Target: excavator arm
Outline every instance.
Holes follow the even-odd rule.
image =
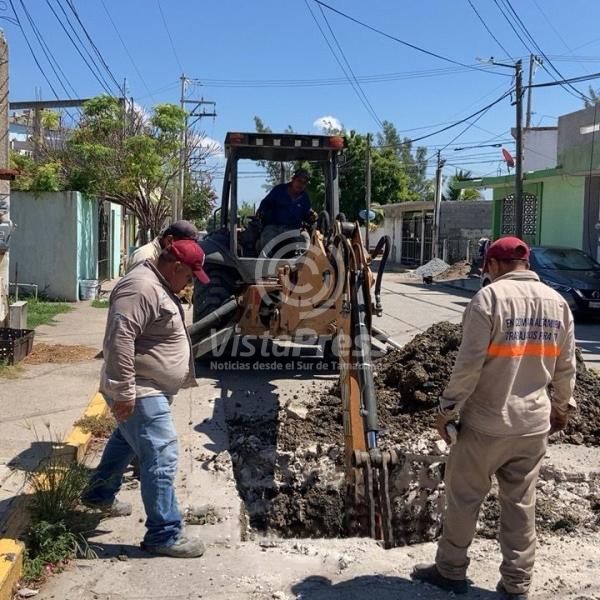
[[[373,311],[381,311],[380,292],[381,275],[384,265],[380,265],[374,303],[372,293],[373,277],[370,267],[371,258],[364,246],[361,237],[360,230],[357,225],[349,238],[341,234],[334,242],[334,246],[343,247],[345,272],[344,309],[339,321],[340,384],[343,408],[345,463],[349,525],[353,533],[367,535],[380,541],[386,547],[392,547],[394,543],[392,520],[392,510],[389,492],[389,470],[397,461],[396,453],[382,450],[379,445],[379,431],[371,343]],[[382,250],[386,259],[389,251],[389,238],[378,245],[373,258]]]

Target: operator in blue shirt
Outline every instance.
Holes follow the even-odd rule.
[[[305,188],[310,179],[310,173],[304,169],[298,169],[294,174],[290,182],[276,185],[261,202],[257,213],[262,223],[261,242],[262,256],[272,255],[275,246],[285,246],[288,251],[291,244],[295,244],[297,248],[308,248],[309,237],[306,231],[300,231],[304,223],[313,223],[316,219],[316,214],[311,208],[310,199]]]

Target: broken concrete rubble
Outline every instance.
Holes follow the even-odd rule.
[[[286,537],[340,537],[351,532],[347,518],[343,468],[342,406],[337,386],[314,401],[309,393],[303,407],[298,399],[273,413],[257,419],[233,419],[228,422],[231,457],[238,487],[248,516],[247,535],[266,532]],[[437,400],[449,378],[461,338],[461,326],[439,322],[401,349],[378,360],[376,381],[382,445],[395,448],[403,458],[390,472],[390,493],[393,510],[392,521],[397,544],[409,544],[434,540],[439,536],[444,498],[443,472],[448,449],[432,428]],[[567,532],[582,529],[595,530],[600,526],[599,476],[595,472],[582,477],[546,463],[538,488],[538,528],[546,532]],[[576,395],[581,409],[559,441],[594,446],[599,444],[600,411],[596,400],[600,395],[600,378],[586,369],[579,359]],[[495,537],[499,515],[497,490],[493,487],[481,511],[478,533],[484,537]]]

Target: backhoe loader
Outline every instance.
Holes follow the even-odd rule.
[[[354,534],[372,536],[388,547],[394,544],[388,486],[388,470],[397,460],[394,452],[379,448],[379,431],[372,359],[372,335],[385,342],[385,334],[372,326],[373,316],[381,316],[381,282],[391,243],[389,236],[382,237],[372,252],[365,246],[358,223],[348,222],[339,210],[339,169],[345,146],[343,136],[252,133],[228,133],[225,142],[226,163],[221,207],[217,209],[213,230],[200,243],[206,253],[205,269],[212,282],[206,286],[197,285],[194,294],[194,323],[189,329],[196,358],[206,357],[239,339],[264,340],[296,346],[317,344],[338,360],[343,407],[346,475],[349,527]],[[305,164],[322,169],[324,184],[324,207],[314,225],[306,225],[310,243],[307,248],[299,244],[297,235],[287,241],[284,234],[271,254],[260,248],[261,221],[255,217],[245,224],[238,216],[238,163],[242,160]],[[379,261],[377,275],[372,274],[371,264],[377,257]]]

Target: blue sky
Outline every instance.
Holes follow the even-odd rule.
[[[377,132],[377,119],[391,121],[407,136],[423,135],[477,111],[503,94],[511,86],[510,70],[481,67],[483,71],[463,68],[412,50],[324,9],[325,15],[356,77],[398,74],[378,82],[364,81],[361,86],[377,117],[370,114],[351,87],[318,28],[304,0],[160,0],[166,27],[157,0],[72,0],[81,19],[117,81],[127,78],[129,93],[147,108],[158,102],[178,102],[180,71],[205,83],[190,89],[188,94],[216,101],[217,118],[203,121],[205,133],[221,143],[227,130],[253,130],[253,115],[259,115],[274,131],[290,125],[300,132],[317,132],[316,120],[331,115],[348,129]],[[328,0],[332,6],[391,35],[467,65],[477,65],[476,57],[491,57],[511,61],[481,23],[467,0],[435,0],[415,2],[391,0]],[[512,0],[512,5],[538,45],[566,78],[600,71],[600,2],[593,0]],[[46,62],[23,10],[24,4],[68,80],[68,92],[85,98],[104,91],[73,47],[48,5],[59,11],[59,1],[77,26],[66,0],[13,0],[13,5],[48,77],[61,97],[66,96]],[[441,146],[453,142],[444,152],[447,176],[459,165],[476,174],[496,174],[500,163],[494,162],[501,150],[489,147],[457,152],[452,148],[508,140],[515,110],[507,97],[455,140],[467,123],[423,141],[432,154]],[[10,46],[11,100],[55,97],[36,66],[19,28],[4,18],[2,24]],[[534,90],[532,125],[553,126],[558,115],[581,109],[582,101],[559,87]],[[528,57],[530,52],[511,29],[498,8],[507,0],[471,0],[488,27],[512,57]],[[242,188],[244,199],[254,202],[262,197],[260,178],[246,178]],[[333,47],[338,49],[316,3],[307,1]],[[0,17],[13,17],[11,2],[0,2]],[[551,81],[549,74],[539,68],[535,82]],[[254,87],[232,87],[232,81],[250,81]],[[116,34],[104,5],[118,29],[127,49]],[[298,86],[298,80],[311,80],[311,86]],[[577,86],[587,92],[588,82]]]

